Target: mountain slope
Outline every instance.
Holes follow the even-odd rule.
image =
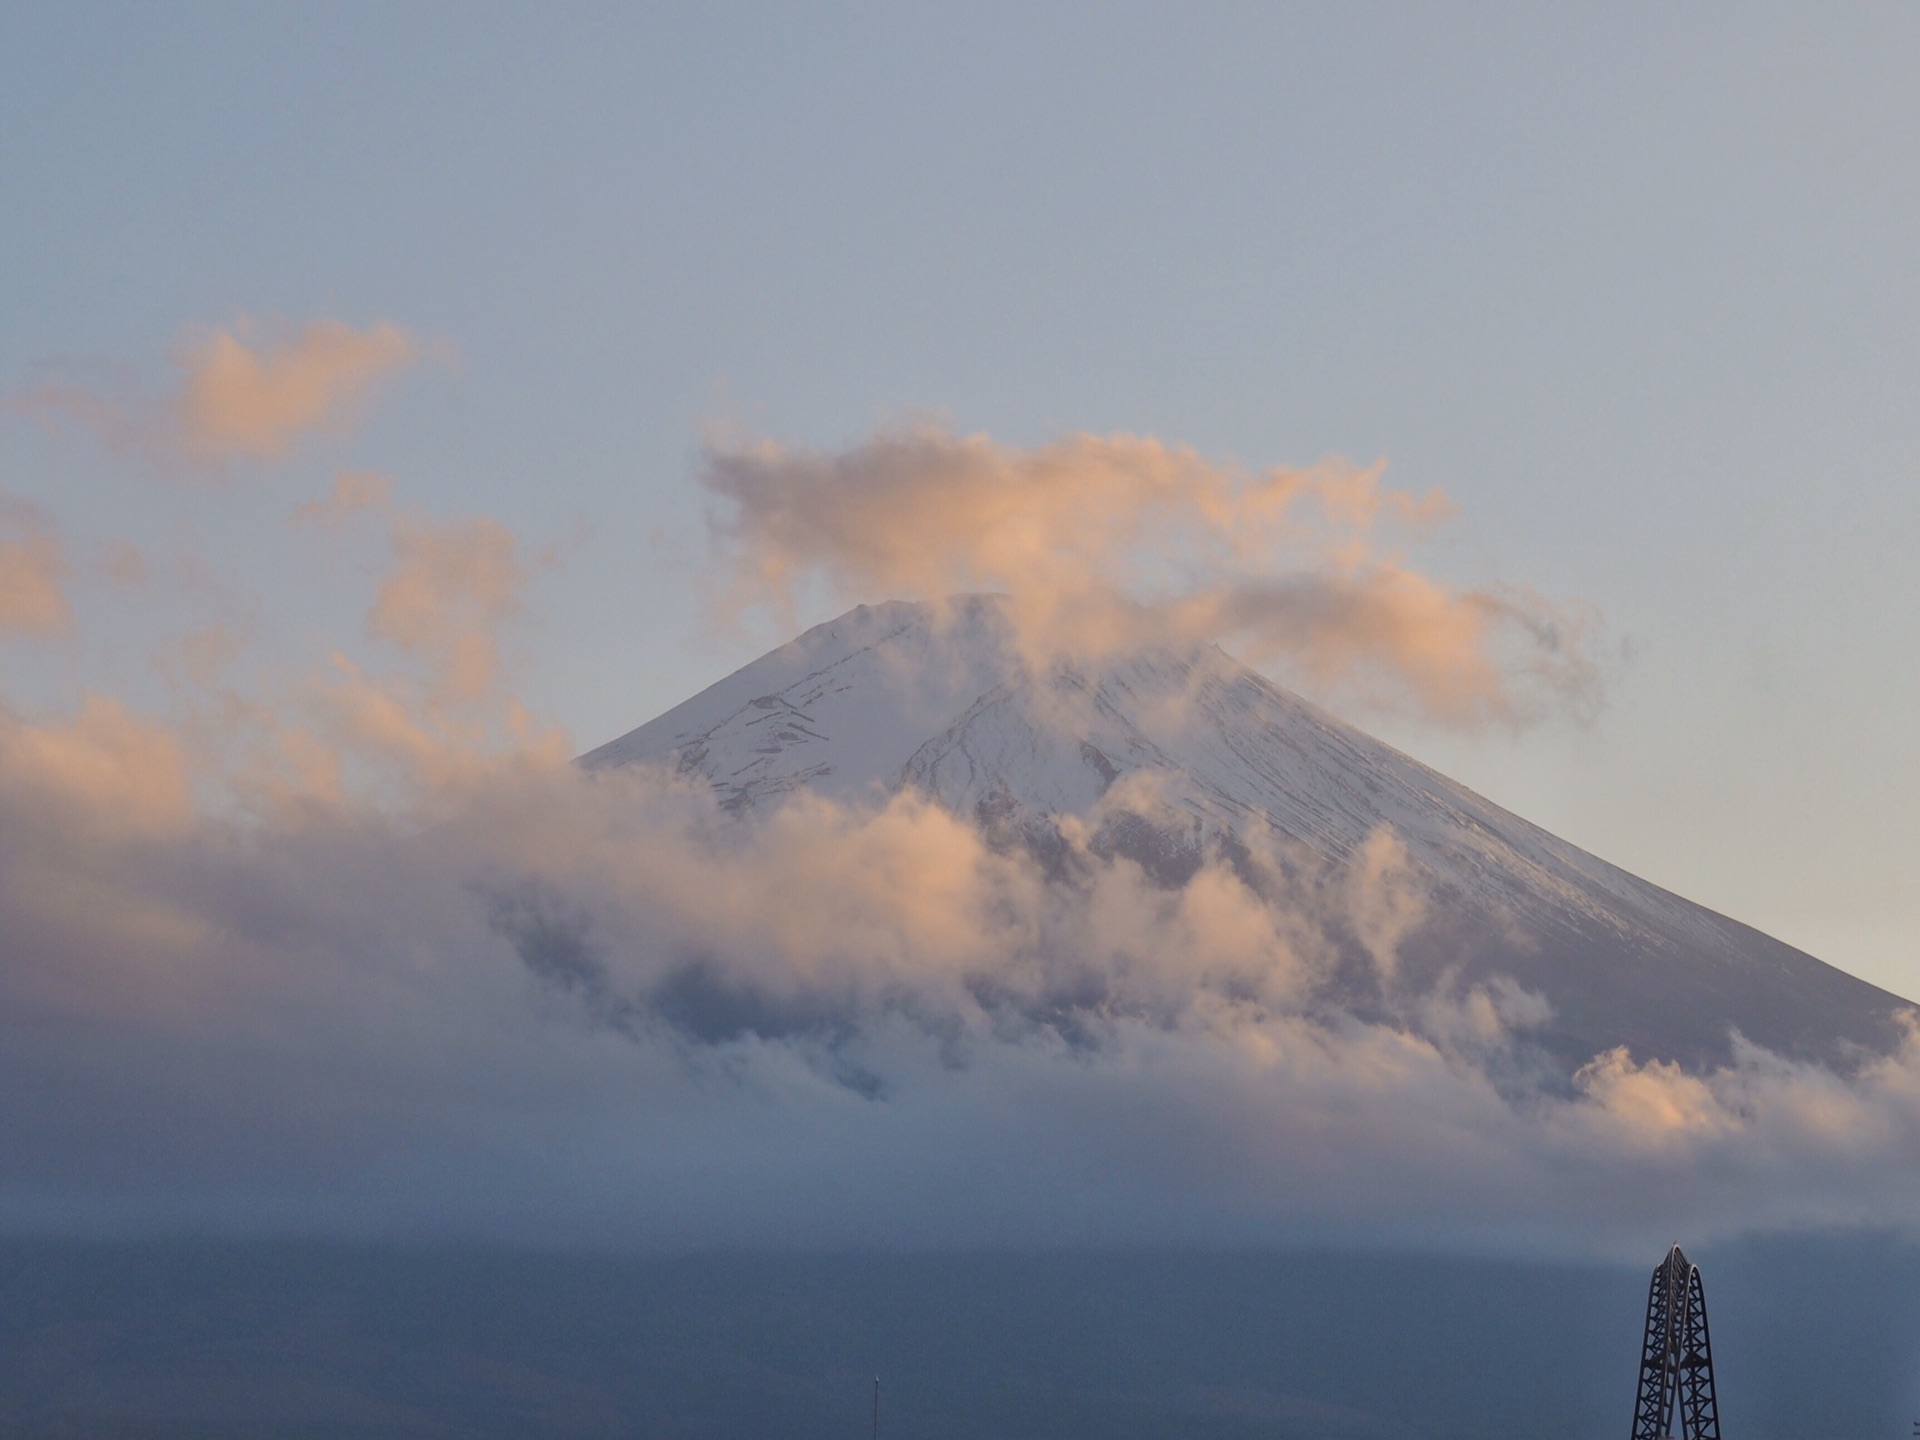
[[[1140,651],[1086,669],[1062,664],[1037,672],[1022,662],[1000,605],[989,597],[966,597],[942,612],[906,602],[859,608],[802,635],[649,723],[582,757],[588,769],[652,762],[707,780],[728,807],[750,813],[803,786],[840,798],[879,797],[910,786],[956,811],[1020,833],[1042,853],[1053,820],[1092,813],[1109,794],[1151,796],[1102,832],[1106,844],[1139,860],[1163,883],[1179,884],[1205,854],[1263,828],[1338,864],[1385,824],[1402,840],[1428,891],[1432,920],[1401,947],[1402,983],[1416,988],[1506,975],[1547,997],[1555,1012],[1536,1039],[1569,1066],[1615,1045],[1697,1067],[1727,1059],[1733,1032],[1788,1056],[1848,1065],[1898,1044],[1905,1002],[1746,926],[1669,893],[1562,841],[1268,681],[1215,648]]]

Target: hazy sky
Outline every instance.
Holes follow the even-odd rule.
[[[301,644],[358,644],[357,558],[286,523],[344,468],[389,473],[402,506],[497,520],[545,556],[508,653],[527,705],[585,749],[641,722],[785,636],[711,631],[696,594],[706,555],[695,459],[710,428],[838,447],[915,414],[1026,446],[1072,431],[1143,433],[1254,467],[1349,456],[1416,494],[1442,487],[1459,511],[1426,560],[1460,584],[1502,582],[1593,605],[1604,619],[1607,706],[1593,722],[1473,733],[1369,721],[1402,746],[1603,856],[1911,996],[1920,992],[1920,770],[1911,751],[1920,657],[1915,643],[1920,285],[1920,13],[1911,6],[922,6],[828,7],[11,5],[0,23],[0,386],[164,389],[171,353],[215,328],[392,323],[422,355],[354,431],[322,434],[273,467],[240,454],[224,481],[180,476],[17,406],[0,423],[0,479],[19,533],[58,533],[78,622],[69,637],[0,641],[9,702],[59,708],[89,688],[158,699],[177,637],[219,624],[263,667]],[[135,597],[108,579],[125,538],[160,579]]]

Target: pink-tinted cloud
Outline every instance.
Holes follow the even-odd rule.
[[[932,428],[893,430],[841,451],[798,450],[768,443],[710,449],[702,481],[723,506],[714,528],[733,580],[721,602],[728,611],[767,604],[790,621],[802,594],[821,586],[840,602],[943,598],[967,591],[1005,592],[1032,654],[1091,653],[1139,643],[1143,635],[1226,641],[1326,697],[1375,707],[1406,708],[1454,724],[1518,718],[1545,705],[1591,708],[1597,688],[1580,613],[1521,590],[1455,586],[1409,567],[1402,550],[1450,511],[1439,492],[1420,496],[1382,486],[1378,471],[1332,462],[1307,469],[1243,470],[1148,437],[1075,435],[1029,451]]]
[[[1152,810],[1151,782],[1121,779],[1041,857],[910,791],[842,805],[803,790],[745,820],[663,772],[586,773],[518,711],[500,673],[498,638],[540,562],[494,521],[434,519],[399,509],[383,479],[347,475],[307,518],[325,530],[376,524],[391,551],[366,620],[402,667],[340,661],[278,688],[232,680],[232,635],[206,630],[176,646],[182,713],[162,718],[102,695],[65,714],[0,711],[0,1225],[82,1213],[120,1229],[344,1230],[653,1245],[884,1245],[1423,1237],[1588,1251],[1795,1224],[1913,1224],[1920,1185],[1920,1041],[1842,1072],[1736,1044],[1725,1064],[1694,1070],[1613,1049],[1544,1073],[1533,1039],[1552,1007],[1508,976],[1419,988],[1401,954],[1441,909],[1394,832],[1380,828],[1343,861],[1302,853],[1251,820],[1175,884],[1099,844],[1106,819]],[[1170,635],[1264,634],[1287,664],[1357,684],[1370,665],[1448,713],[1447,683],[1476,697],[1552,647],[1526,597],[1452,590],[1393,561],[1381,535],[1430,523],[1439,508],[1351,469],[1246,476],[1143,441],[1077,442],[1034,456],[939,437],[900,441],[909,457],[825,457],[823,490],[774,451],[733,473],[746,599],[781,599],[809,581],[951,588],[1018,582],[1033,644],[1110,644],[1130,614]],[[1006,499],[1043,489],[1036,514]]]
[[[34,386],[13,397],[12,408],[81,424],[114,451],[138,455],[162,468],[223,466],[232,461],[274,462],[285,458],[308,434],[346,430],[378,387],[421,357],[420,346],[405,330],[386,320],[358,328],[338,320],[316,320],[296,330],[250,324],[190,332],[174,350],[176,383],[158,397],[147,394],[126,374],[109,386],[88,379],[52,381]]]
[[[456,720],[443,687],[470,679],[465,641],[514,605],[525,570],[512,536],[487,522],[436,522],[353,501],[347,508],[387,524],[395,555],[372,608],[418,676],[338,670],[276,695],[218,690],[213,715],[170,723],[99,696],[72,714],[0,718],[0,1224],[29,1224],[51,1194],[125,1229],[170,1224],[549,1236],[628,1244],[950,1244],[1079,1236],[1111,1242],[1423,1234],[1587,1250],[1787,1223],[1904,1223],[1920,1193],[1920,1048],[1885,1057],[1848,1076],[1747,1048],[1704,1074],[1613,1051],[1550,1083],[1520,1082],[1548,1002],[1508,980],[1414,992],[1397,953],[1428,922],[1432,900],[1395,835],[1381,829],[1344,864],[1302,854],[1254,826],[1175,886],[1100,848],[1101,813],[1062,825],[1051,867],[912,792],[845,806],[800,791],[748,823],[662,773],[584,773],[494,685],[469,685]],[[183,686],[223,687],[222,636],[184,645]],[[1379,981],[1364,1010],[1342,998],[1355,956]],[[1121,783],[1100,805],[1150,809],[1152,794]],[[967,1177],[994,1176],[997,1200],[984,1211]]]
[[[515,538],[496,521],[483,519],[435,527],[402,521],[393,534],[395,565],[381,586],[369,616],[371,632],[432,665],[440,692],[451,702],[468,702],[483,697],[494,682],[499,665],[498,632],[501,623],[517,611],[529,571],[519,558]]]
[[[176,835],[187,828],[195,815],[186,751],[168,727],[137,715],[112,697],[93,695],[75,716],[37,725],[0,713],[0,786],[16,816],[35,812],[48,824],[69,824],[113,834]]]
[[[123,1228],[182,1223],[548,1237],[628,1244],[942,1244],[1092,1238],[1113,1243],[1421,1235],[1590,1253],[1783,1225],[1909,1222],[1920,1193],[1920,1047],[1845,1075],[1747,1048],[1704,1074],[1612,1050],[1557,1084],[1515,1087],[1528,1032],[1548,1014],[1539,996],[1499,983],[1362,1016],[1333,1000],[1334,934],[1364,930],[1382,961],[1420,917],[1389,834],[1346,869],[1288,875],[1260,842],[1169,890],[1131,864],[1076,847],[1071,885],[913,795],[853,809],[802,795],[749,825],[656,774],[599,775],[522,755],[483,771],[455,768],[409,803],[197,808],[165,728],[98,701],[72,720],[0,727],[0,1180],[0,1222],[54,1192]]]
[[[312,430],[342,424],[382,378],[418,359],[418,346],[407,333],[388,321],[358,329],[337,320],[314,321],[292,336],[249,343],[242,333],[218,329],[185,345],[181,358],[186,384],[177,406],[184,442],[194,452],[215,460],[238,456],[269,460],[283,457],[299,437]]]
[[[0,495],[0,636],[44,636],[62,633],[71,625],[71,613],[64,587],[69,569],[61,546],[43,513],[29,504]]]
[[[338,535],[356,520],[378,521],[392,552],[367,616],[367,632],[423,667],[435,705],[470,706],[491,696],[500,680],[502,629],[524,611],[524,591],[536,572],[556,562],[552,547],[532,556],[506,527],[486,516],[448,521],[398,506],[393,477],[378,472],[344,471],[337,473],[326,498],[297,507],[292,523]]]
[[[370,514],[392,514],[394,510],[394,477],[378,472],[364,471],[340,471],[335,477],[328,495],[325,499],[300,506],[293,516],[295,525],[315,525],[337,531],[355,517]]]

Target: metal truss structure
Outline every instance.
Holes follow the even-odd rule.
[[[1643,1356],[1631,1440],[1720,1440],[1704,1292],[1699,1271],[1676,1244],[1653,1273],[1649,1295]]]

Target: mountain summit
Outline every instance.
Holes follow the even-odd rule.
[[[750,815],[803,786],[842,800],[879,799],[908,787],[1049,859],[1066,816],[1098,824],[1095,846],[1136,859],[1159,884],[1182,885],[1209,854],[1232,856],[1242,837],[1265,832],[1332,866],[1344,865],[1384,826],[1402,843],[1427,902],[1427,921],[1401,945],[1397,984],[1417,990],[1507,978],[1547,999],[1553,1013],[1530,1038],[1567,1067],[1614,1047],[1700,1069],[1729,1059],[1738,1036],[1784,1056],[1850,1068],[1899,1044],[1908,1003],[1766,935],[1657,887],[1564,842],[1269,681],[1215,647],[1149,648],[1083,665],[1026,663],[1001,601],[975,595],[938,607],[903,602],[861,607],[807,632],[641,727],[582,757],[587,769],[658,763],[706,781],[726,807]]]

